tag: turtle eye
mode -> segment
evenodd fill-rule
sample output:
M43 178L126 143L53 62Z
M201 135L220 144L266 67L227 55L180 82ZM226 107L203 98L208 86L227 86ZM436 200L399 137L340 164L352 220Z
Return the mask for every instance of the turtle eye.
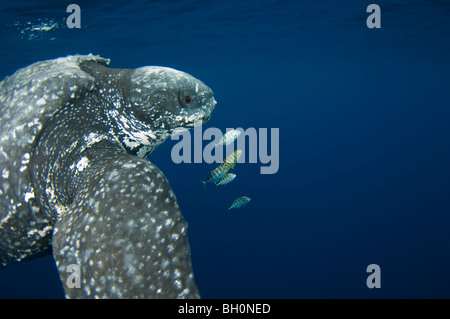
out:
M180 102L183 107L187 107L192 105L194 101L194 99L191 93L190 92L182 91L181 90L179 98Z

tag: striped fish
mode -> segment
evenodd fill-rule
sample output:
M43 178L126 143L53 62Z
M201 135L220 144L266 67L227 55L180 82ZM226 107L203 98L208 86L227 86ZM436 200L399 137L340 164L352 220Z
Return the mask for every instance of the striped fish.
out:
M239 208L247 204L252 199L248 198L250 197L242 196L233 201L233 203L231 205L228 209L229 210L235 208Z
M209 182L217 182L225 176L230 169L234 168L235 165L242 154L242 150L240 149L235 151L224 160L217 168L210 172L210 173L207 178L203 181L201 181L204 185L204 187L206 187L206 183Z
M223 185L225 185L229 183L235 179L236 175L237 174L231 173L226 173L216 184L216 186Z
M225 166L228 172L228 170L234 168L235 165L239 159L242 154L242 150L240 149L239 149L235 151L224 160L221 165Z
M236 140L241 133L241 131L237 130L230 130L232 131L229 131L223 136L222 140L215 145L215 147L217 147L223 145L227 145L231 144L234 140Z
M217 168L210 172L210 173L207 178L203 181L201 181L204 185L205 188L207 182L212 182L214 183L218 181L222 178L224 177L228 170L229 169L226 169L224 165L220 164Z

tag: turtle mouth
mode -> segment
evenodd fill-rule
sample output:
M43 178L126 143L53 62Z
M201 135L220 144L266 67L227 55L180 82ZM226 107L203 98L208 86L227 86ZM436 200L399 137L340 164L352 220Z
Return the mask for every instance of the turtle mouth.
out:
M181 132L186 131L202 124L210 120L211 116L217 102L214 99L210 102L197 109L185 110L180 114L176 115L162 116L156 127L161 126L169 129L167 131L169 135L178 134Z
M184 116L179 126L183 126L187 128L192 128L198 125L200 124L198 123L204 123L211 119L212 110L202 110L193 113L188 116Z
M204 122L210 121L209 120L211 117L211 113L209 114L204 116L202 120Z

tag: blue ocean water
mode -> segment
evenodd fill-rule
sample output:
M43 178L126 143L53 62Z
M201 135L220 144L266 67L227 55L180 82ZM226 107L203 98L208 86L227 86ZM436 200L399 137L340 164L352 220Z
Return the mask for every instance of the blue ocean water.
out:
M183 214L189 225L189 237L196 281L203 298L450 298L450 101L450 4L446 1L376 1L381 9L381 29L368 29L366 7L375 1L233 1L112 1L100 4L87 1L40 1L0 2L0 78L34 62L68 55L93 53L111 59L111 68L134 68L147 65L161 65L183 70L200 79L213 89L218 104L211 119L203 128L279 128L279 171L272 175L260 175L261 164L237 164L235 181L218 189L209 184L205 191L200 183L214 166L206 164L173 164L170 154L175 142L168 140L150 158L166 175L177 197ZM0 298L63 298L63 291L52 257L48 256L8 267L0 272ZM70 29L65 26L66 6L73 2L81 7L81 29ZM368 264L379 264L381 271L381 288L369 289L366 284ZM225 209L241 194L253 198L247 206L231 211Z

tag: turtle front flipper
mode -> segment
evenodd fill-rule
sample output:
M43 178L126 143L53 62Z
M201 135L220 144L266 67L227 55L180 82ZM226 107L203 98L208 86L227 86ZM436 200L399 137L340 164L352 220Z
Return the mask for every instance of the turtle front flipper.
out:
M94 160L88 153L85 161L89 164L82 168L82 179L72 203L61 214L55 225L52 242L54 255L67 298L198 298L199 295L194 281L190 257L190 249L187 237L187 224L182 217L174 194L166 178L160 170L148 161L125 153L104 152ZM80 272L80 287L68 288L67 282L71 274L69 265L78 265Z

